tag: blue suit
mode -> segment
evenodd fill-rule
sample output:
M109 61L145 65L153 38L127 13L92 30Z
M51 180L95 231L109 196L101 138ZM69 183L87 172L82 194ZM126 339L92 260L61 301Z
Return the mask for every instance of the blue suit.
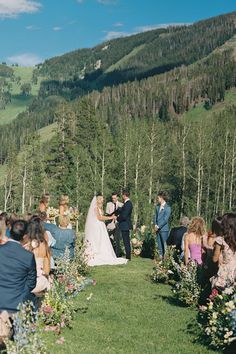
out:
M8 242L0 246L0 311L5 310L12 312L16 312L18 305L23 302L29 300L34 302L34 295L30 292L35 288L37 275L34 254L24 249L19 243L12 241L8 241Z
M163 257L165 253L166 246L166 242L168 238L169 232L169 224L168 224L171 213L171 209L169 205L166 203L163 208L162 210L160 205L159 207L159 204L156 208L156 212L154 218L154 225L157 225L159 228L157 232L157 241L159 253L161 257Z

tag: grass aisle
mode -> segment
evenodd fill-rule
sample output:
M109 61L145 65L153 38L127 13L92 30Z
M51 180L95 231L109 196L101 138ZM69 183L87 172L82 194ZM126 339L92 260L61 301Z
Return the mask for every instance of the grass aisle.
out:
M147 278L152 269L152 261L143 259L134 259L127 266L99 267L93 269L92 276L97 282L96 287L87 287L86 293L79 294L77 302L81 308L86 304L86 298L93 291L93 296L89 304L87 312L79 311L76 315L72 330L66 329L62 334L65 338L65 343L61 345L55 345L51 353L85 353L93 354L144 353L156 353L191 354L214 353L199 344L193 344L194 337L187 332L187 327L195 318L196 314L194 310L179 307L171 304L171 291L169 286L152 284Z

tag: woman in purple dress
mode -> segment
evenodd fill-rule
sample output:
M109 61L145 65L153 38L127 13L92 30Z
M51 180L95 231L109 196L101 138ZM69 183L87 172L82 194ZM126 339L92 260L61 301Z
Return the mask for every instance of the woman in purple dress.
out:
M190 224L188 230L187 234L185 234L184 253L184 260L186 265L191 261L195 261L198 265L202 265L202 238L205 234L206 233L205 224L204 220L200 217L196 217L192 219Z

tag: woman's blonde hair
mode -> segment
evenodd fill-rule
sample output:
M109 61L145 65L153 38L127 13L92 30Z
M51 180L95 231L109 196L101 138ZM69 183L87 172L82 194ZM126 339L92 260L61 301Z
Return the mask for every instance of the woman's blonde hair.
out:
M3 239L1 238L6 236L6 224L4 219L2 219L4 218L0 219L0 239Z
M188 233L195 233L196 235L203 236L206 232L205 222L203 218L199 217L194 217L191 221L188 228Z
M96 197L97 201L97 205L99 209L101 209L103 212L103 204L104 200L103 196L100 195Z
M70 224L70 220L69 216L64 215L60 215L62 216L59 216L59 226L63 227L64 228L68 228L66 227Z
M69 203L69 196L67 195L61 195L59 200L59 204L62 205L68 205Z

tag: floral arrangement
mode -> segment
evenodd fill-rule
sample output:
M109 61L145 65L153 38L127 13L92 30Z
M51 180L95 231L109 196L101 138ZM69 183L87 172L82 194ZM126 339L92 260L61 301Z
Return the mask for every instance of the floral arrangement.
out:
M33 309L33 303L24 303L19 308L19 312L15 315L13 320L14 334L14 341L10 340L5 341L7 353L10 354L16 354L20 353L25 354L30 354L34 353L41 354L45 354L48 352L45 344L43 340L42 330L39 325L38 319Z
M187 266L183 264L184 263L178 264L176 262L176 269L178 273L179 279L179 280L175 285L173 289L176 298L185 305L188 306L196 306L198 303L199 298L201 290L198 280L198 267L196 263L194 262L189 262Z
M150 228L145 225L143 225L139 228L138 228L134 231L133 232L131 236L131 243L133 254L136 256L140 256L148 258L154 258L155 254L155 239L153 234Z
M178 279L178 275L177 270L178 265L176 261L176 249L173 247L167 247L166 253L164 258L163 259L159 259L155 261L155 266L151 275L151 278L153 282L158 283L172 283L176 280Z
M135 256L139 256L141 254L142 250L143 241L140 239L138 234L133 234L132 239L131 237L131 241L132 251Z
M208 344L214 348L220 348L224 349L233 342L236 341L236 285L224 289L224 291L220 293L214 288L209 298L207 305L200 307L199 319L200 325L202 331L202 335Z
M53 208L55 207L50 207L47 209L47 213L50 219L53 219L59 215L59 209Z
M39 314L40 321L44 326L46 331L55 331L56 333L60 333L61 329L66 326L70 326L72 321L73 317L74 310L72 302L64 296L61 290L60 284L55 281L52 288L45 295Z

